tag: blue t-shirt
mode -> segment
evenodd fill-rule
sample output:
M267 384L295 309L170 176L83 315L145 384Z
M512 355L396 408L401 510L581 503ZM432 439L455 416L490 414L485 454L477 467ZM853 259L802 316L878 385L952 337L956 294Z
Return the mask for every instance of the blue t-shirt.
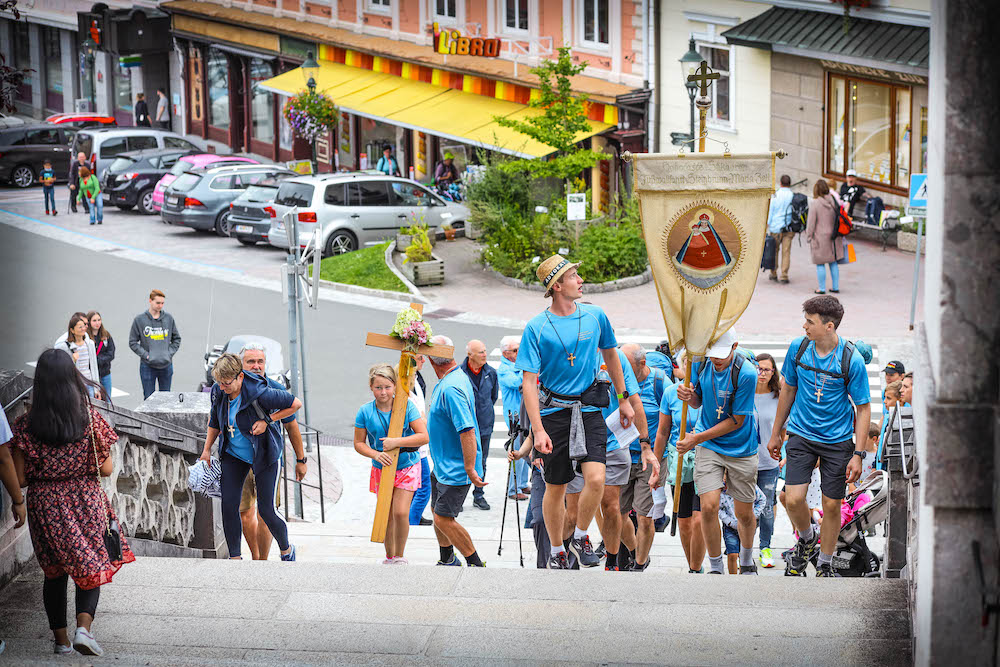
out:
M706 441L702 445L720 454L733 457L745 457L757 454L759 436L756 421L754 397L757 383L757 374L755 365L745 358L738 374L735 395L733 389L731 364L721 371L717 371L710 360L693 364L693 389L702 399L702 408L698 424L698 431L705 431L734 416L744 415L745 419L740 427L721 437Z
M529 321L523 332L515 369L522 371L537 373L543 386L556 393L569 396L578 396L590 386L596 378L600 364L598 349L614 349L617 344L612 326L603 310L597 306L578 303L575 312L567 316L557 316L546 310ZM540 412L545 415L555 412L560 408L546 408ZM599 409L592 406L583 406L583 412L593 412ZM568 355L574 355L572 366L568 359Z
M506 425L510 429L511 414L519 415L522 396L522 372L515 369L514 363L505 358L501 358L498 376L503 412Z
M677 396L679 383L670 386L665 390L659 408L660 413L671 416L671 429L665 449L667 461L667 472L661 472L661 478L673 485L676 479L677 452L676 445L679 438L683 403ZM683 460L682 483L693 482L693 477L695 449L684 454ZM689 405L686 425L688 432L697 432L701 409Z
M378 451L384 451L382 440L387 434L391 416L391 411L383 412L377 409L374 399L360 408L355 419L355 427L365 429L369 446ZM411 399L407 404L404 427L401 437L405 437L415 434L410 424L420 418L419 411ZM419 452L406 452L400 451L398 456L397 470L402 470L418 463L420 458ZM373 467L381 469L383 464L373 459L372 463Z
M44 168L40 171L39 176L39 180L43 185L43 187L54 187L54 183L50 184L45 183L46 179L56 177L54 169L50 168Z
M781 370L785 383L797 389L787 425L788 432L818 443L831 444L839 443L852 439L854 428L854 410L848 397L857 405L870 404L870 389L866 365L860 353L855 349L851 357L847 381L800 367L794 360L803 336L792 341ZM801 359L803 365L840 373L845 340L840 338L835 349L824 357L817 358L814 342L810 342Z
M230 400L228 412L228 423L226 427L226 433L229 437L229 445L227 449L229 454L241 460L252 464L254 457L254 448L253 444L250 440L239 428L236 423L236 416L239 411L241 404L242 394ZM229 431L229 426L233 426L233 432Z
M474 391L470 379L457 365L437 382L432 392L427 411L427 423L430 442L430 453L434 466L434 474L439 482L452 486L462 486L470 484L471 480L466 472L460 436L462 432L473 429L477 449L475 467L477 474L483 475L482 455L479 428L475 413Z
M632 368L623 352L620 350L616 350L623 371L625 388L631 395L636 395L640 393L640 388ZM619 402L613 384L610 391L610 401L608 407L601 409L602 415L605 420L619 408ZM619 450L626 445L618 442L616 437L612 433L610 429L606 429L607 433L607 453ZM598 351L598 370L603 360Z
M664 391L671 385L660 369L651 368L646 378L640 385L639 395L642 401L650 443L655 443L659 422L659 408ZM639 464L641 457L641 444L637 438L629 446L633 464Z

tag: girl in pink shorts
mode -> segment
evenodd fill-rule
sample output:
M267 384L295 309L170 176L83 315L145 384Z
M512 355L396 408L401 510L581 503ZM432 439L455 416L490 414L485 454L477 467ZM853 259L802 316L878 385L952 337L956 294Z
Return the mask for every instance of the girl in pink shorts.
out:
M382 564L407 564L403 555L408 534L410 504L414 493L421 484L419 447L428 443L426 423L412 400L407 402L404 428L401 437L393 438L387 437L398 376L392 366L383 363L372 366L369 371L369 383L374 399L360 408L355 419L354 447L357 452L372 459L370 491L377 494L383 466L391 463L390 451L399 450L391 508L384 543L386 556Z

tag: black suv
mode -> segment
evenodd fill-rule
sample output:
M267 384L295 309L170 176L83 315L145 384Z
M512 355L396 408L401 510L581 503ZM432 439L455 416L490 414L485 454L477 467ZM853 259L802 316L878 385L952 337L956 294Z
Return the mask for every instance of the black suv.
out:
M36 181L45 161L50 161L58 181L65 181L68 176L70 157L70 146L75 136L75 128L46 123L27 124L0 129L0 180L22 188L30 187Z
M141 150L122 153L117 156L106 171L101 185L105 204L117 206L121 210L129 210L136 206L141 214L151 215L156 212L153 206L153 193L156 184L177 162L180 157L199 152L183 149L170 148Z

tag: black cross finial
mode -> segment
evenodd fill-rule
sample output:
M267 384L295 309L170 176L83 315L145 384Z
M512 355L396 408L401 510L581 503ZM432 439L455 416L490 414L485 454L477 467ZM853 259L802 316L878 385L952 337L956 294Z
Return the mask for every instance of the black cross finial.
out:
M696 71L688 76L688 82L697 82L700 86L700 92L701 96L707 96L708 89L711 80L715 80L720 78L720 73L711 71L706 61L702 61Z

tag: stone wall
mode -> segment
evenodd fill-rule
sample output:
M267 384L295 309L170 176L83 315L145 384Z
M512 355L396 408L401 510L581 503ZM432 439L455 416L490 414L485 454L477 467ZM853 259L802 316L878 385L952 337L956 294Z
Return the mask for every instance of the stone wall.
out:
M14 522L10 508L12 500L0 484L0 588L12 579L33 557L33 550L27 526L13 531ZM12 422L23 413L23 402L20 398L24 392L31 388L31 381L21 373L0 369L0 406L6 408L7 421Z

